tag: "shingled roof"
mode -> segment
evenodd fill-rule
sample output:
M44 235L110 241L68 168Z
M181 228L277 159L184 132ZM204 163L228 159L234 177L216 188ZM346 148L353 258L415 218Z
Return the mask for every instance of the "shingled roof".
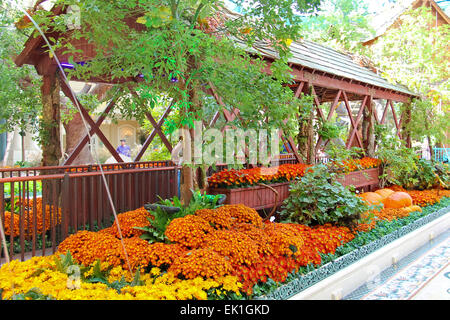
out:
M383 88L400 92L414 96L416 95L403 86L392 84L373 71L357 62L349 55L319 44L306 40L293 42L290 46L290 51L293 56L289 59L289 63L334 75ZM278 54L268 45L260 41L254 45L251 51L256 52L264 56L276 59Z

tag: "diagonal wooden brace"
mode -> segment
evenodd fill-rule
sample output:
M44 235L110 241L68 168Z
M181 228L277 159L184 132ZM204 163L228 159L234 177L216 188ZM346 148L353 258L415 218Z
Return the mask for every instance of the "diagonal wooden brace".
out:
M361 140L361 138L358 131L358 126L362 118L362 115L367 102L369 98L368 96L364 96L364 97L357 115L356 117L356 121L354 121L354 125L352 130L349 136L349 138L347 141L346 146L348 149L351 145L355 136L356 135L360 137Z
M78 105L81 112L81 116L83 117L90 127L89 133L83 138L69 157L65 162L64 165L70 165L75 159L81 151L84 146L89 142L89 136L96 134L114 158L119 162L123 162L122 158L119 155L116 150L101 131L100 128L101 123L103 122L106 116L111 110L115 104L114 100L111 101L105 110L100 118L95 123L89 114L77 98L73 96L71 90L65 82L61 80L61 89L66 96L71 100L74 105Z
M350 119L352 129L352 133L354 130L356 133L356 137L359 145L361 149L363 149L363 145L362 140L357 129L357 125L358 125L355 121L352 114L352 110L351 110L347 95L344 90L343 94L345 106L349 117ZM362 109L364 107L365 103L362 105ZM347 148L350 145L346 145ZM350 143L352 142L351 140Z
M157 133L158 135L158 129L162 134L161 129L160 129L168 115L169 115L172 109L173 101L172 101L169 106L168 106L156 125L150 134L147 138L142 147L140 151L136 157L134 161L136 162L140 161L140 160L146 151L148 147L153 140ZM169 142L170 147L169 151L172 152L173 149Z

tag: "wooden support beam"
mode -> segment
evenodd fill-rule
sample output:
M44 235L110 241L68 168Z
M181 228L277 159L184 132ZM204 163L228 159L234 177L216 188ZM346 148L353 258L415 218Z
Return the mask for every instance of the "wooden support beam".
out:
M396 128L397 134L400 139L402 139L402 138L399 125L399 120L398 122L397 117L394 106L392 101L390 101L390 104L393 117L394 123Z
M330 110L327 117L327 121L331 120L331 118L335 111L339 102L341 95L343 90L341 90L339 89L335 97L332 106L331 104ZM319 136L318 140L316 144L315 150L317 154L317 152L323 139Z
M386 99L386 104L385 108L383 112L382 118L380 122L380 124L384 124L386 119L388 109L391 102L392 101L388 99L387 101Z
M157 123L153 117L149 112L146 112L145 114L147 118L151 123L153 125L154 129L159 136L166 147L169 151L170 152L172 152L173 147L172 146L165 135L163 133L161 129L161 127L162 123Z
M171 112L174 101L172 99L172 101L163 114L154 128L151 133L147 138L138 154L134 160L134 162L139 162L146 151L148 147L153 140L157 133L158 134L159 134L157 129L158 127L160 133L161 131L160 129L170 112ZM171 145L170 153L173 149Z
M354 126L349 136L349 139L347 140L346 147L349 148L350 148L352 143L355 136L355 135L359 136L358 126L362 118L362 115L366 104L369 98L369 96L364 96L360 108L356 117L356 121L354 121Z
M371 95L376 99L389 99L400 102L408 102L411 100L412 96L408 94L396 91L387 91L383 88L368 84L361 84L342 77L339 79L330 74L324 74L314 73L314 70L308 71L301 67L294 64L290 72L294 76L294 80L298 82L303 81L309 82L314 86L338 90L343 90L347 92L361 96ZM268 60L264 71L269 74L271 73L270 66L272 62Z
M71 165L76 158L84 147L89 141L89 136L93 136L95 133L95 129L91 128L88 134L85 135L65 161L63 165ZM108 115L115 105L115 99L114 99L109 102L109 103L101 115L97 120L95 124L95 128L100 127L100 126L106 118L107 114Z
M123 163L122 159L119 155L116 150L111 144L105 136L100 129L92 119L87 110L85 109L77 98L73 96L72 92L68 86L64 81L60 81L62 91L72 102L74 105L78 105L80 109L81 115L90 127L90 130L93 130L95 133L104 144L105 146L118 163Z
M344 102L345 106L349 117L350 119L352 131L356 129L356 137L360 148L363 148L363 145L362 140L357 131L357 123L354 121L351 108L349 103L348 98L345 92L345 91L343 92Z

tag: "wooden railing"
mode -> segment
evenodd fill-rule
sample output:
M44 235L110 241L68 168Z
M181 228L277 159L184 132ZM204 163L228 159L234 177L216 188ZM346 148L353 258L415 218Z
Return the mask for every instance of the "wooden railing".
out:
M103 171L114 171L127 169L144 168L165 167L174 165L172 161L168 160L162 161L134 162L115 163L111 164L93 165L65 166L52 166L30 167L22 167L0 168L0 172L1 178L27 176L33 176L41 174L43 175L47 173L63 173L67 172L74 173L100 171L100 166Z
M112 203L117 213L137 209L145 204L158 201L160 197L164 199L170 198L177 194L178 178L177 167L173 166L159 167L139 167L104 171L104 176L98 170L80 173L72 173L68 172L53 174L20 176L4 178L0 178L0 217L5 231L9 256L23 260L28 257L55 252L59 243L69 235L80 230L97 230L110 226L113 221L113 212ZM0 256L3 262L6 256L1 243ZM38 190L40 185L43 190Z

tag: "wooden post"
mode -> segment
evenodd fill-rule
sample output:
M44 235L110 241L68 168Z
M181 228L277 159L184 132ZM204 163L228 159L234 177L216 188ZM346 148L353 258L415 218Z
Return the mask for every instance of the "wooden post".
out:
M299 130L297 138L298 148L299 153L301 154L305 163L310 164L315 164L315 155L314 132L314 128L313 124L315 109L313 106L307 115L303 110L299 110L299 115L298 120ZM308 82L307 86L299 86L300 90L304 88L309 91L310 95L315 95L312 85ZM300 95L296 93L296 98ZM319 106L316 107L319 108Z
M409 104L411 103L405 104L405 109L403 110L402 119L403 119L402 124L402 136L405 140L407 148L411 148L412 146L412 142L411 137L410 130L408 127L411 121L411 104Z
M43 83L41 89L43 109L42 111L41 130L40 128L41 133L42 157L42 166L58 166L62 155L61 151L60 134L60 89L57 72L47 74L43 75Z

